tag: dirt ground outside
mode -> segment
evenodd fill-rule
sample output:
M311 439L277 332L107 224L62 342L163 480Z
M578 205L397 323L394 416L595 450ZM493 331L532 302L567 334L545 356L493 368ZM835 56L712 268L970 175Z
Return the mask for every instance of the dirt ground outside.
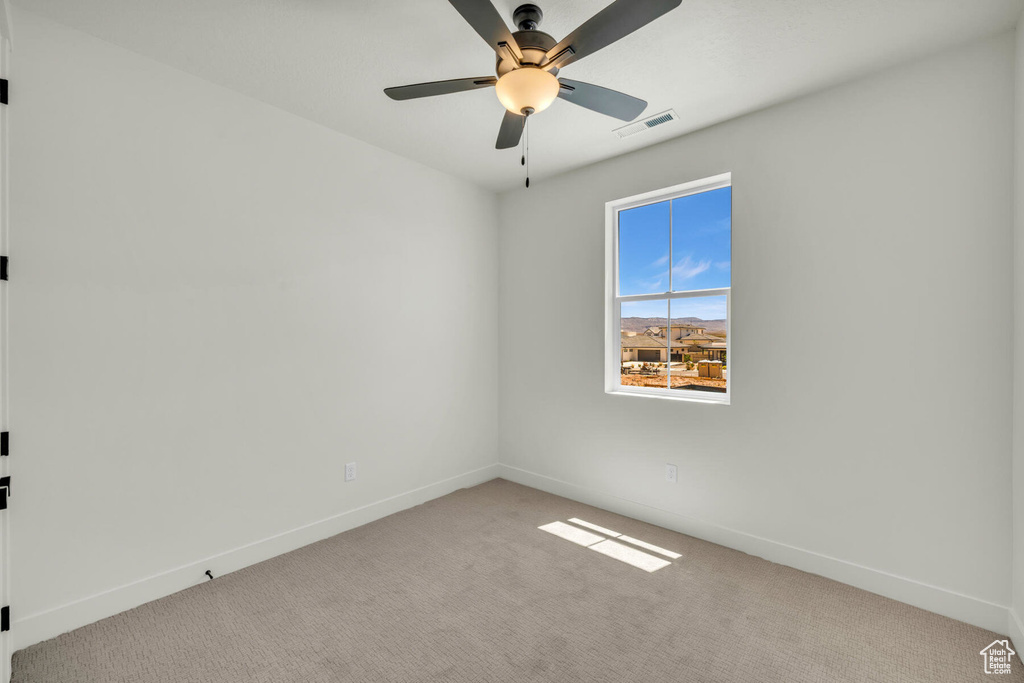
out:
M671 375L671 389L684 389L691 386L714 388L724 390L727 385L727 378L717 379L699 378L696 369L687 371L682 364L673 364ZM665 388L667 384L666 368L662 367L657 369L659 374L621 374L621 385L628 386Z

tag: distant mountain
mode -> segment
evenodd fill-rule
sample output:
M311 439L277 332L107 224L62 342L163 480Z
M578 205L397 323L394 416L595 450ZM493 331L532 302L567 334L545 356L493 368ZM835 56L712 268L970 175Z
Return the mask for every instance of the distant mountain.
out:
M665 318L652 318L630 317L621 319L621 327L622 331L641 333L650 327L660 327L666 325ZM708 333L725 333L727 329L727 323L726 319L706 320L694 317L672 318L672 324L690 324L705 327Z

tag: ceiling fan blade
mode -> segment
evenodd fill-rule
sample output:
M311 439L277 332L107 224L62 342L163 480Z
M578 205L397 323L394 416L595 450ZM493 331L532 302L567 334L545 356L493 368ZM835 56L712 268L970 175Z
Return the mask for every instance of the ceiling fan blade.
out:
M583 82L562 78L558 80L563 87L559 90L558 97L579 106L625 121L631 121L641 114L647 106L647 102L620 92Z
M494 77L481 77L447 80L387 88L383 91L393 100L406 100L460 92L493 86L498 80Z
M557 65L560 68L591 54L615 42L651 22L680 5L682 0L616 0L588 20L547 52L547 58L551 60L563 53ZM566 49L572 47L571 53L566 53Z
M525 123L526 117L506 111L500 127L496 143L496 149L507 149L516 147L521 139Z
M517 43L508 28L506 24L490 0L449 0L450 4L455 8L470 25L491 47L497 54L502 52L501 43L506 44L518 60L522 56Z

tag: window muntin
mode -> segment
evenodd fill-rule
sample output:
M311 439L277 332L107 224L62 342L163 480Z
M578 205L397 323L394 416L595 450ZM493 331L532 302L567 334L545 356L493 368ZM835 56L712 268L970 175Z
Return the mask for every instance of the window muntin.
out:
M610 393L634 394L723 403L730 402L729 375L731 275L731 178L729 174L607 204L609 240L606 390Z

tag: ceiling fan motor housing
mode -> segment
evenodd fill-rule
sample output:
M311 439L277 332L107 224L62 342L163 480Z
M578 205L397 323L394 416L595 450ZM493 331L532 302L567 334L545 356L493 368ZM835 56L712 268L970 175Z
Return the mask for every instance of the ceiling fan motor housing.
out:
M523 64L536 66L542 63L548 51L558 43L551 35L535 30L516 31L512 34L521 51ZM512 60L505 57L499 56L497 63L496 72L499 77L516 68L516 64ZM554 68L550 70L553 75L557 75L558 70Z
M536 30L543 18L543 14L541 10L537 5L531 4L526 4L518 6L513 14L513 24L519 29L523 31L530 30Z

